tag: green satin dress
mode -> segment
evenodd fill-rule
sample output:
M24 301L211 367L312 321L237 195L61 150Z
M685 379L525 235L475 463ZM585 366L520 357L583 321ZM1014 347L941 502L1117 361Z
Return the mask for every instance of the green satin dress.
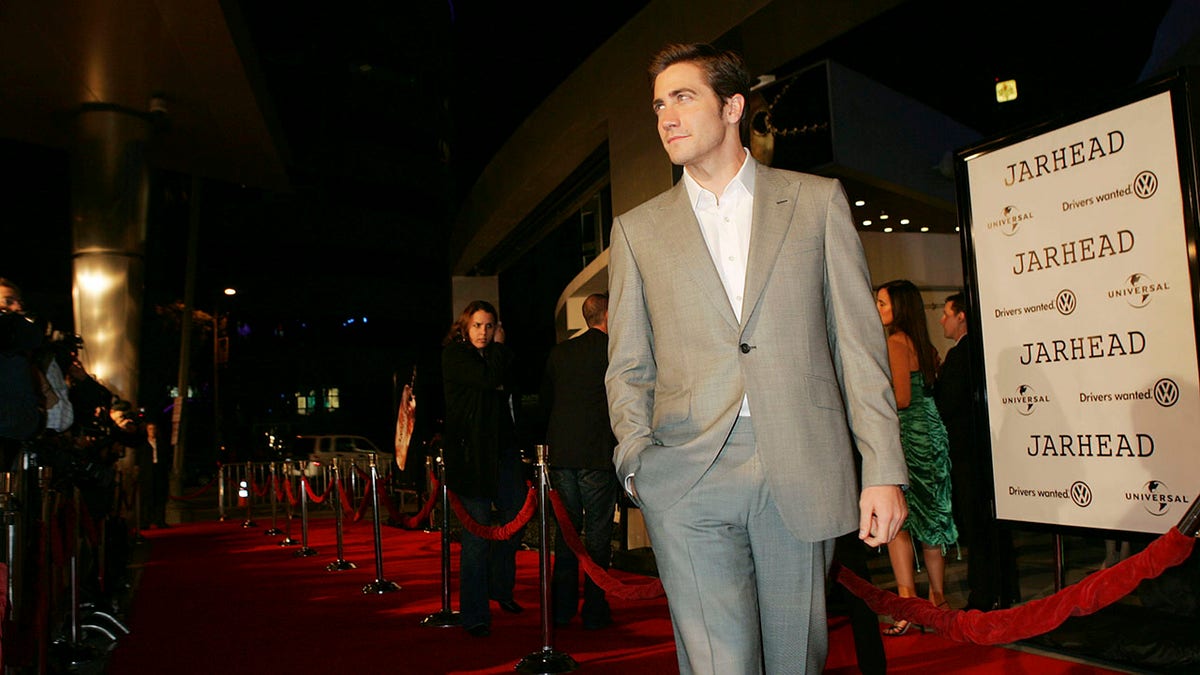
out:
M902 445L909 473L909 490L906 495L909 514L904 526L913 538L929 546L941 546L944 553L947 546L957 543L958 534L951 508L951 483L947 433L931 395L927 392L922 373L916 370L910 374L912 393L909 407L898 410Z

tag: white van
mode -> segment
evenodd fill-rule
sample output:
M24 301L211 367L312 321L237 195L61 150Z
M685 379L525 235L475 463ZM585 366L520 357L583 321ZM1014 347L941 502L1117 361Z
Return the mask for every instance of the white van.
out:
M308 461L303 474L311 477L321 472L323 466L329 464L336 458L348 461L352 459L360 469L367 470L370 464L371 454L374 453L377 467L383 467L386 462L391 461L391 456L382 454L372 441L362 436L346 435L312 435L295 437L291 445L291 456L298 460Z

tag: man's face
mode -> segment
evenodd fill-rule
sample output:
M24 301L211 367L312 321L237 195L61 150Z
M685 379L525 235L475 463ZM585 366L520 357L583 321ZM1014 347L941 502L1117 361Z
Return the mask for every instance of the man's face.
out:
M669 157L674 164L682 166L701 164L714 156L731 135L738 143L738 124L743 104L741 96L735 96L724 103L709 85L701 68L691 62L680 62L667 68L655 78L653 109L656 115L660 137Z
M14 288L0 285L0 311L15 312L23 312L23 306L20 296Z
M947 339L956 340L966 333L966 322L964 313L955 311L951 303L946 303L943 308L943 312L939 320L943 328L944 335Z
M496 326L496 318L490 313L483 310L478 310L470 318L468 325L468 338L472 345L478 349L482 349L492 342L495 334Z

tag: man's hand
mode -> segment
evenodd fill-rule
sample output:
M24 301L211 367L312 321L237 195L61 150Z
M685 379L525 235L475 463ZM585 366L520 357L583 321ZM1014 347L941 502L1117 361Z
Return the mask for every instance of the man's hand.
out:
M907 516L907 507L901 487L893 485L864 487L860 499L860 514L859 539L870 546L880 546L888 543L898 534Z

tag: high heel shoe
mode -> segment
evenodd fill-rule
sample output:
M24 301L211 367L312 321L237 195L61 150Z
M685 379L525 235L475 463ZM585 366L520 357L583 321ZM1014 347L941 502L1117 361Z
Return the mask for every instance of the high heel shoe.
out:
M882 630L882 635L891 637L904 635L913 624L907 620L899 620L894 622L888 627Z

